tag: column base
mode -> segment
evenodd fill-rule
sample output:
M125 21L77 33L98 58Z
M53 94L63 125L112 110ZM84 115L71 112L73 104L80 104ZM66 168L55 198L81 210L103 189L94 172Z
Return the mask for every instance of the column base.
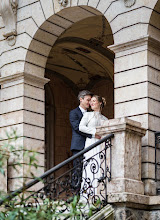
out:
M144 183L144 187L145 195L149 195L152 196L156 195L156 182L153 180L145 180Z
M123 178L115 178L117 179L112 179L111 182L108 183L108 192L111 193L131 193L144 195L144 183L141 181L131 179Z
M112 206L114 210L114 219L117 220L124 219L122 220L135 219L144 219L151 220L156 219L154 220L160 219L160 196L149 196L136 194L130 193L113 193L108 195L108 204L109 202Z

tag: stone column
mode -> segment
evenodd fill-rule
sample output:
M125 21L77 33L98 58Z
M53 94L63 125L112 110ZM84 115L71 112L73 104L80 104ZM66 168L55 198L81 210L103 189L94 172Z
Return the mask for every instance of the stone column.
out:
M113 119L105 122L102 128L97 128L97 133L104 136L109 134L114 133L114 137L112 141L111 154L111 180L108 184L107 189L108 193L126 193L139 194L144 195L144 184L141 180L141 138L145 135L146 129L142 128L140 123L126 118L120 118L118 119Z
M115 52L115 65L114 84L115 106L115 118L127 117L136 121L141 122L142 126L147 129L145 137L143 137L142 142L142 179L145 184L145 195L156 195L155 170L155 161L154 148L155 142L154 131L160 131L160 77L159 73L160 67L160 42L146 35L145 37L121 44L117 45L113 45L108 47Z
M50 80L40 77L26 73L18 73L16 74L0 78L1 90L0 115L0 135L3 141L7 139L5 131L9 132L13 129L17 129L17 135L19 136L17 145L23 145L24 150L33 150L37 152L38 165L38 169L36 171L33 167L32 170L33 174L37 176L41 175L44 171L44 152L45 130L45 106L44 85ZM33 178L31 174L32 173L28 173L28 160L22 157L21 162L22 166L17 173L10 165L13 161L13 157L9 159L8 172L8 182L9 190L13 190L17 188L23 184L25 180L29 181Z

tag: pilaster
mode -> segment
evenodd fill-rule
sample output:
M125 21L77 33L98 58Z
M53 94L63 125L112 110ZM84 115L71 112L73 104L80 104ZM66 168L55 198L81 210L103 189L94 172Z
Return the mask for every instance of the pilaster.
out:
M44 152L45 130L45 95L44 86L49 80L45 78L34 76L30 74L22 72L24 73L19 73L5 77L0 78L1 89L0 112L0 135L2 139L1 143L7 139L5 134L6 130L9 133L12 129L16 129L19 137L18 141L18 145L23 146L23 150L33 150L37 152L38 165L38 169L32 169L33 174L37 176L41 175L44 171ZM14 171L12 167L13 160L10 157L8 167L8 180L9 190L13 190L22 185L26 181L33 179L31 173L28 173L28 163L27 159L22 157L21 164L22 162L22 168L18 168L18 172Z
M160 106L160 78L159 74L160 66L160 51L159 53L160 46L160 42L154 39L149 36L144 36L144 37L128 42L122 44L109 46L109 48L115 52L115 67L114 82L115 108L115 118L126 117L130 118L141 123L143 127L147 129L146 134L142 139L142 179L145 183L145 195L156 195L155 171L154 173L155 166L155 162L154 149L155 142L154 131L160 131L160 116L159 112Z

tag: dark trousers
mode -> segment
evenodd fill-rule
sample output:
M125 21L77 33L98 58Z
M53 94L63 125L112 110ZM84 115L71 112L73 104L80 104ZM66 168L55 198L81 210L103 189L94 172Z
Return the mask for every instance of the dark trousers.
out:
M74 160L73 161L73 165L72 180L72 187L77 191L78 195L81 187L82 174L83 164L83 155L79 157ZM76 150L72 150L72 155L75 155L81 151Z

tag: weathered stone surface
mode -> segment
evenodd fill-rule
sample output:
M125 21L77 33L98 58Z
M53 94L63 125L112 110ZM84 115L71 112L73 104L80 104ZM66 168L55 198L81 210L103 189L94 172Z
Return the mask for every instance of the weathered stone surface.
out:
M134 100L132 102L132 100L129 102L119 103L115 105L115 118L126 117L130 116L143 114L145 113L152 112L148 110L148 103L150 102L154 102L154 105L152 107L150 105L150 109L151 107L152 109L153 112L156 104L157 105L158 104L151 100L146 99L148 98L142 98L144 99Z
M45 69L44 67L37 66L33 64L29 63L25 63L24 70L26 72L36 76L44 77Z
M140 38L144 36L144 32L145 33L147 34L148 26L147 24L139 23L138 24L131 26L128 27L120 30L120 31L114 34L115 43L116 42L123 43L127 41L131 41L137 39L137 37Z
M124 207L114 206L114 211L115 211L114 215L114 219L117 220L131 220L129 219L136 220L159 220L160 218L160 212L159 210L155 210L149 211L148 209L148 211L144 209L135 209L128 207Z
M71 21L67 20L66 20L62 17L60 17L56 14L53 15L55 16L52 16L47 20L55 24L59 25L64 28L66 29L70 27L73 23ZM73 3L77 1L72 1L72 5L75 4ZM78 4L76 3L75 3L76 5Z
M89 0L79 0L78 5L87 5L88 1Z
M140 83L146 81L147 81L148 77L148 68L146 67L140 67L142 68L134 69L122 72L115 74L114 73L114 77L115 83L114 82L115 89L119 87L127 86L130 85ZM152 74L150 74L151 76L152 78Z
M20 34L25 33L25 32L31 37L33 37L38 29L38 28L34 20L30 17L24 20L19 21L17 24L17 33Z
M150 25L148 29L150 30L148 31L151 37L152 36L154 39L159 40L159 30L155 27L151 25Z
M8 174L8 184L12 184L7 187L13 190L21 186L24 182L23 177L32 178L31 171L36 175L34 176L40 176L44 171L44 129L45 125L44 120L44 84L49 81L41 77L37 77L27 73L18 73L13 76L1 77L0 82L2 85L2 91L3 97L1 103L0 101L1 106L0 133L2 140L6 138L5 132L7 131L9 134L12 129L17 129L17 135L21 137L26 137L22 139L18 138L18 144L24 147L25 150L33 150L37 151L38 163L38 167L37 171L35 168L30 169L27 166L28 161L22 156L21 163L22 161L22 167L18 167L17 171L13 169L12 164L16 158L12 157L9 158L9 163L10 165L7 170ZM22 178L19 181L18 177Z
M4 52L1 56L0 66L2 67L7 63L12 63L17 61L18 60L23 60L21 61L25 60L26 52L27 52L25 48L16 48L16 49L9 51Z
M122 102L138 99L146 97L148 94L148 83L146 82L142 83L140 83L135 85L127 86L128 87L119 88L115 89L115 104L121 102Z
M106 206L94 215L88 219L92 220L113 220L114 218L114 211L112 207L110 206L112 205L108 205Z
M108 196L108 202L111 204L115 203L113 204L126 203L128 205L129 203L133 203L132 204L134 208L136 205L136 204L143 205L144 208L145 205L149 205L150 199L150 197L145 195L136 194L132 193L126 193L122 192L124 193L110 193Z
M136 68L142 66L147 65L147 53L146 51L142 51L140 52L135 54L127 55L129 56L120 57L115 59L115 74L116 72L127 71L125 70Z
M112 133L114 133L112 152L111 156L112 178L108 185L108 192L111 193L122 192L126 192L138 194L144 194L144 186L141 180L141 137L145 135L145 129L141 127L140 123L130 120L126 118L121 118L117 119L114 119L104 122L104 124L101 128L97 128L97 133L101 135L106 135ZM135 172L131 172L132 169Z
M99 2L99 0L89 0L88 5L88 6L95 7L96 8Z
M26 19L30 17L32 17L32 18L39 27L45 20L44 13L43 15L43 10L39 1L37 2L38 1L34 2L33 4L30 4L23 8L23 7L18 10L17 19L19 21Z
M19 97L19 98L12 99L1 103L0 104L1 105L0 114L8 113L11 112L21 110L23 109L23 97Z
M115 220L131 220L129 219L136 220L140 219L143 220L147 220L145 219L149 220L149 219L151 220L149 216L150 216L150 215L149 211L140 210L136 210L136 212L134 209L128 208L124 208L116 207L115 212Z
M145 189L145 195L149 195L154 196L157 194L156 189L156 182L154 180L150 179L145 179L147 180L144 180L145 187L144 191ZM154 201L156 200L152 200L153 205L154 203ZM152 170L153 173L155 170ZM153 167L150 168L153 169Z
M155 161L155 149L154 148L149 146L144 146L146 147L142 147L142 162L149 162L154 163Z
M17 12L18 2L19 1L15 0L14 3L8 0L4 1L2 0L0 3L0 12L3 19L3 20L5 27L5 33L3 33L3 35L7 40L9 45L11 46L15 45L17 32L17 28L16 24L17 18Z
M26 2L25 0L21 0L18 5L19 8L21 8L34 3L38 1L36 0L29 0Z
M63 11L62 9L59 13L59 15L67 19L68 20L75 22L73 23L80 21L82 19L84 19L92 16L94 15L90 12L86 10L85 10L81 7L74 8L75 7L71 8L68 8ZM68 11L69 13L66 12Z
M148 8L137 8L137 10L128 11L128 12L120 14L116 17L115 18L112 22L112 29L113 33L115 33L119 31L124 28L126 28L133 25L137 24L138 22L145 23L149 22L149 17L148 15L152 13L152 10ZM132 19L129 18L133 17L132 18ZM142 15L140 16L137 15Z
M53 6L54 2L53 4L53 0L41 0L42 7L45 15L46 20L47 19L52 15L53 15L54 11Z

